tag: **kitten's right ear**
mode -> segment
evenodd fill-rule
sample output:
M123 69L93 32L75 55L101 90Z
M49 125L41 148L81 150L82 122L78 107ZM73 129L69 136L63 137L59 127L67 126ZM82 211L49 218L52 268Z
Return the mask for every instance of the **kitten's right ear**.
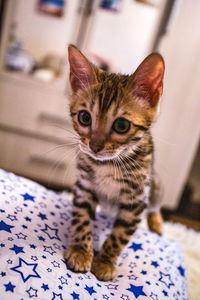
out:
M136 97L143 99L147 106L151 107L156 107L159 101L160 96L162 95L163 89L163 81L165 66L164 61L161 55L157 53L152 53L141 63L133 75L131 75L129 79L128 88L132 93Z
M92 65L87 59L75 46L71 45L69 45L68 50L68 58L70 66L70 80L71 86L73 91L76 92L79 90L85 90L91 85L96 83L97 81L96 75L94 69Z

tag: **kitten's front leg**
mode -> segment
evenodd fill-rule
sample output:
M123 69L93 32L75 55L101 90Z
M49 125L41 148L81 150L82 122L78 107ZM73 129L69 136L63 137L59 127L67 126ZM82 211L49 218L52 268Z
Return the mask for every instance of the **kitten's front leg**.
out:
M100 280L107 281L112 279L115 269L115 264L119 255L124 247L129 241L132 235L136 231L137 225L141 220L141 215L145 208L146 208L146 204L142 201L138 201L131 204L122 203L111 233L104 243L101 250L98 255L94 258L92 266L92 271L96 277Z
M94 219L96 206L97 204L97 199L94 193L90 190L86 188L78 181L76 185L75 197L73 203L72 215L71 230L71 246L65 251L64 256L67 264L70 268L76 272L86 272L90 270L93 258L92 236L91 225L91 219Z

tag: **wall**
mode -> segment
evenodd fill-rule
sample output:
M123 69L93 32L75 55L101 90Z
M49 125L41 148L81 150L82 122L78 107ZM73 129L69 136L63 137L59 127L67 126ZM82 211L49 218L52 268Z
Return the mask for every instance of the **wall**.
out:
M165 193L164 194L164 205L174 209L177 206L192 163L193 158L198 145L200 134L200 63L200 37L198 28L200 28L200 1L192 0L183 0L181 3L177 17L170 32L163 38L159 49L165 59L166 65L166 70L164 86L164 92L159 119L154 128L154 134L156 145L156 166L164 184Z
M122 3L122 8L120 12L110 12L99 8L95 16L93 28L91 32L88 45L86 48L88 52L96 53L109 59L117 68L117 70L123 73L132 73L148 53L149 55L150 48L159 17L160 17L161 7L153 7L136 2L132 0L124 0Z
M18 38L24 42L24 48L30 52L34 57L38 59L42 57L48 53L56 53L62 56L65 55L66 49L67 44L73 40L72 34L76 28L74 27L76 20L77 16L76 12L77 10L78 0L68 1L65 7L65 12L63 17L59 18L40 13L37 10L37 0L16 0L16 5L15 20L17 24L17 29L16 31Z
M117 70L126 73L132 73L142 60L150 51L150 47L161 9L134 2L133 0L124 0L122 3L122 8L120 12L109 12L102 9L98 9L94 17L94 21L90 31L90 35L85 51L91 53L95 53L107 58L113 63ZM38 59L48 53L56 53L60 55L64 55L66 50L66 45L70 42L74 42L73 37L78 36L75 34L78 29L77 8L80 0L68 0L65 9L64 17L58 18L38 13L37 8L37 0L16 0L16 5L15 20L17 23L17 36L24 42L24 46L34 57Z

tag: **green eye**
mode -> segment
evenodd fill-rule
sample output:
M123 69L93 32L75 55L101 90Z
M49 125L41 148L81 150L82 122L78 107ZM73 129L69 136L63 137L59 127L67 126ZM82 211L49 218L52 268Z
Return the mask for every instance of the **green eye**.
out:
M124 134L129 131L130 127L130 122L127 120L123 118L119 118L115 120L112 127L114 131L118 133L119 134Z
M81 125L87 127L85 126L90 126L91 124L91 117L90 113L84 110L83 110L79 112L78 116L78 120Z

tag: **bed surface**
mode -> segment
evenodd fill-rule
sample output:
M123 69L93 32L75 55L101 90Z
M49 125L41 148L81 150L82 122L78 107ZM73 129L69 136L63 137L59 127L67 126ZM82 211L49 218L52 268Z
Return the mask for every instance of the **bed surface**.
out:
M72 195L66 192L62 193L56 193L34 182L7 172L0 170L0 257L0 300L23 300L32 298L41 300L100 299L130 300L134 299L145 300L162 300L166 299L175 300L187 300L186 275L183 256L180 245L174 241L139 228L119 257L117 264L117 272L114 280L107 282L102 282L96 279L92 273L73 273L66 265L62 256L69 243ZM96 220L93 224L93 236L95 253L99 250L105 238L110 232L112 225L112 219L98 212Z

